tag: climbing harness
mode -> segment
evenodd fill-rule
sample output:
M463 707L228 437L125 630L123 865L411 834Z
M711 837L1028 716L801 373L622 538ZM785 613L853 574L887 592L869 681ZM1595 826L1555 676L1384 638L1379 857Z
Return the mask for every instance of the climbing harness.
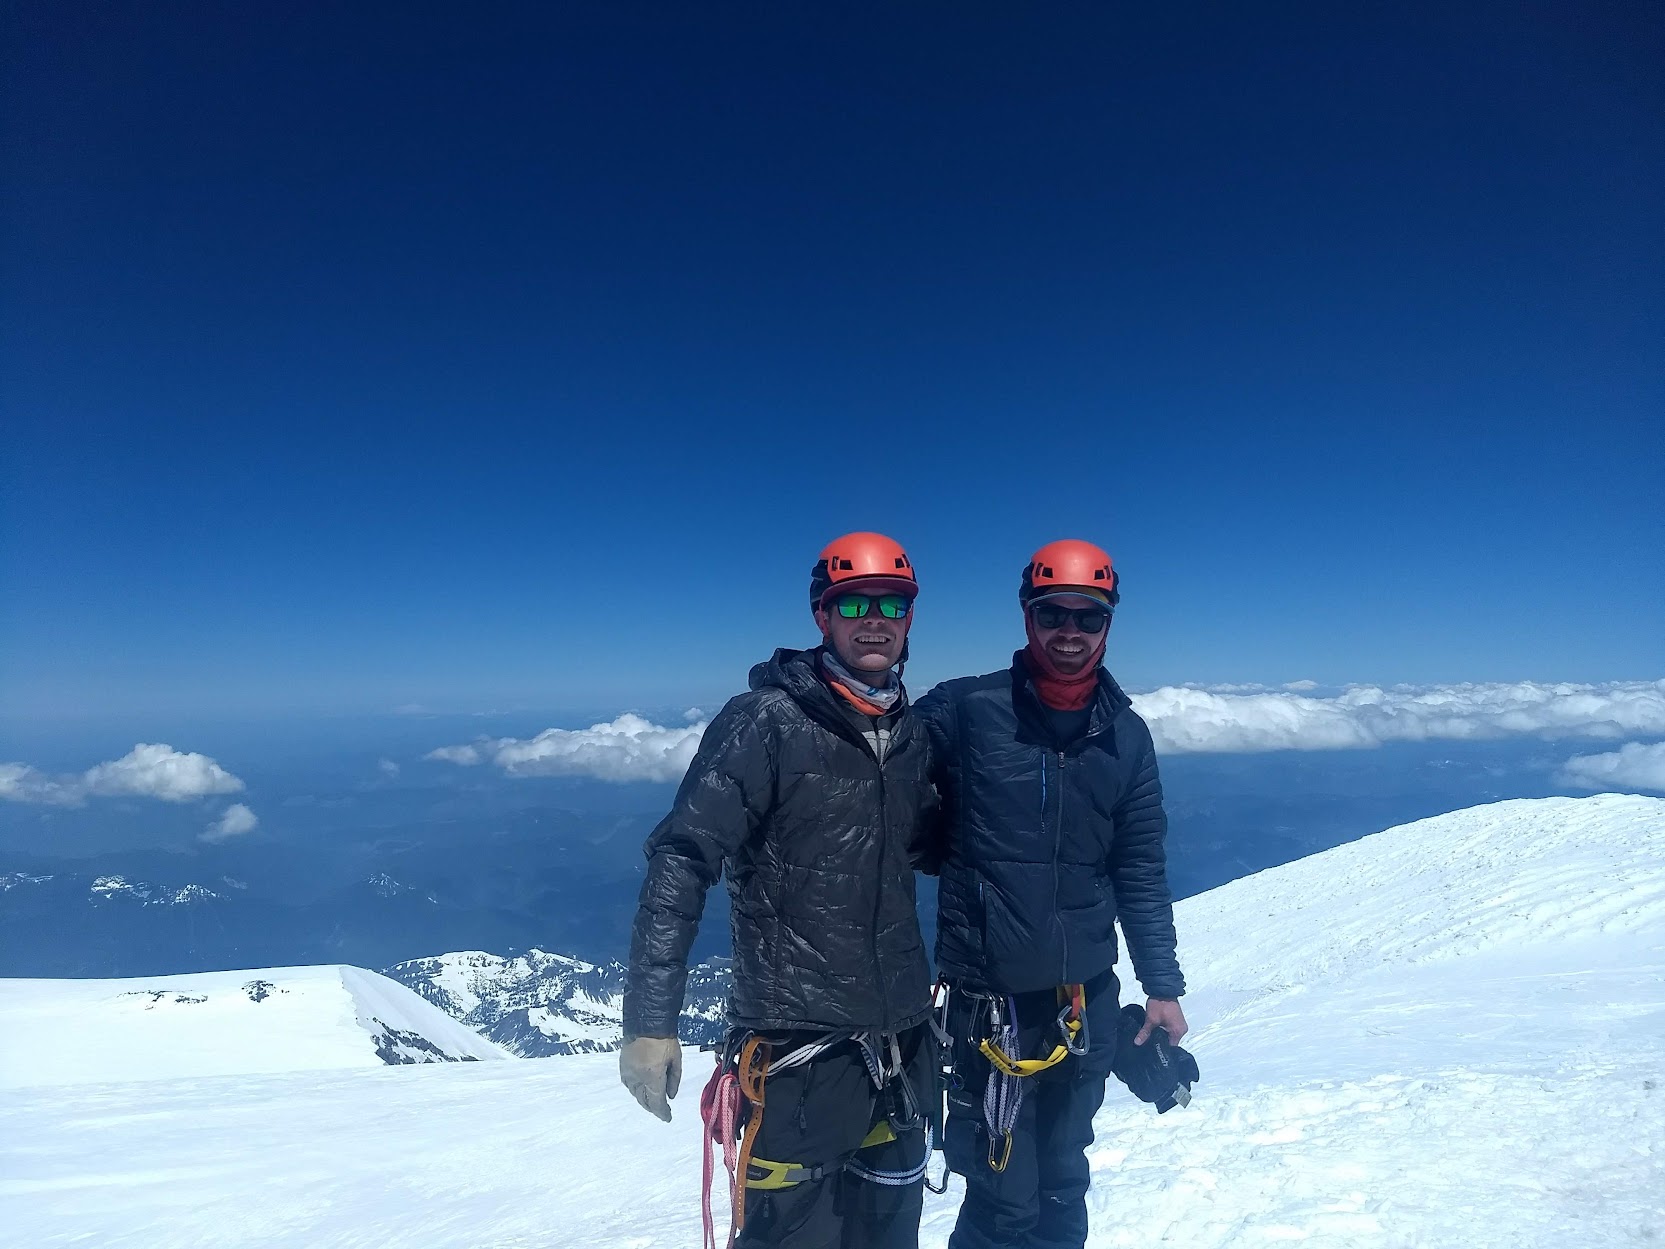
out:
M1077 983L1057 988L1059 1041L1045 1058L1022 1059L1016 1002L1013 996L985 995L962 990L978 1004L973 1009L970 1039L976 1038L982 1030L979 1025L986 1012L987 1029L977 1047L993 1068L984 1088L983 1109L989 1136L988 1166L997 1173L1004 1172L1010 1161L1015 1128L1026 1092L1022 1080L1058 1065L1070 1056L1085 1056L1091 1045L1085 1011L1086 1003L1084 985Z
M774 1057L770 1040L750 1032L730 1036L717 1055L717 1065L701 1096L701 1113L705 1129L702 1177L702 1215L706 1249L717 1249L711 1199L714 1174L714 1146L719 1146L730 1183L731 1209L728 1249L744 1226L746 1189L777 1191L846 1171L864 1180L888 1186L906 1186L924 1178L933 1145L933 1129L909 1081L896 1033L834 1032ZM884 1114L854 1151L822 1165L810 1166L758 1158L752 1152L763 1118L766 1082L782 1071L801 1066L847 1041L856 1044L878 1097L884 1101ZM895 1140L919 1127L924 1122L927 1148L920 1163L904 1171L886 1171L859 1162L860 1151Z

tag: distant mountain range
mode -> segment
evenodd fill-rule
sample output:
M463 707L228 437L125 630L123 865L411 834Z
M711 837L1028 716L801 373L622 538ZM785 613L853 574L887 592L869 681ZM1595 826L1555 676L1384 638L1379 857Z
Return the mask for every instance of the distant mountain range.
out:
M382 972L503 1048L526 1058L617 1050L621 1037L625 968L617 962L596 965L563 955L534 949L512 958L477 951L461 952L402 962ZM678 1033L686 1044L717 1043L723 1037L731 975L730 960L714 958L692 967Z
M445 904L432 892L380 872L311 908L287 908L251 895L246 883L228 876L204 883L162 884L120 875L0 873L0 977L154 976L208 970L340 962L347 951L374 953L411 945L450 930ZM625 968L617 960L597 963L536 948L503 956L476 950L403 960L382 973L413 990L453 1019L517 1055L531 1057L615 1050L620 1042ZM724 1034L730 960L714 956L692 967L680 1034L691 1044L715 1043Z
M559 948L602 961L626 941L637 885L632 879L595 881L589 895L572 900L536 893L511 902L482 900L441 884L411 881L381 870L310 897L276 896L271 884L228 874L169 876L92 872L72 862L49 869L11 870L0 860L0 977L127 977L267 966L334 964L380 967L438 950ZM710 933L725 928L723 907L714 904L707 922ZM188 860L173 868L201 868Z

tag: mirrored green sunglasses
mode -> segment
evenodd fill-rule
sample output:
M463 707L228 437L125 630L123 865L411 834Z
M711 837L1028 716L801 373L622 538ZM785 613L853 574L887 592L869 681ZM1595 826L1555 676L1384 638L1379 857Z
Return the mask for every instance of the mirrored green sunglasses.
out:
M840 617L848 619L858 619L866 616L876 609L879 614L888 619L904 619L911 611L913 600L902 594L887 594L876 596L849 593L837 596L832 603Z

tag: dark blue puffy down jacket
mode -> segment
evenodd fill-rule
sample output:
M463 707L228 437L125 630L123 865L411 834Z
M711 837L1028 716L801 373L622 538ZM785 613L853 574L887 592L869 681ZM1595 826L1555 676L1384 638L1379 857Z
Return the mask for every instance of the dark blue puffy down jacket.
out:
M939 897L937 956L939 972L978 987L1013 993L1090 980L1113 966L1118 953L1113 920L1120 918L1135 972L1147 995L1174 999L1183 993L1165 858L1166 819L1151 733L1114 680L1103 669L1085 735L1060 749L1019 654L1011 669L943 683L917 702L914 710L930 732L948 836Z

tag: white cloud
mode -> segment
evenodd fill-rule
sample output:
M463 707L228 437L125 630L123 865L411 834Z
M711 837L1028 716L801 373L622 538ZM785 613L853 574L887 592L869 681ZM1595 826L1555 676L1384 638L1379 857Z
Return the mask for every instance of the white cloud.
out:
M1665 681L1595 685L1516 683L1384 688L1358 685L1328 698L1251 686L1197 688L1167 687L1133 697L1134 705L1150 726L1159 750L1167 753L1366 749L1394 741L1479 740L1513 736L1608 738L1665 735ZM693 757L706 723L667 728L628 713L611 722L580 730L549 729L530 739L485 739L430 751L426 758L468 767L489 762L513 776L556 775L587 776L613 781L678 781Z
M1561 772L1561 779L1568 784L1600 790L1631 789L1665 793L1665 742L1646 744L1632 742L1622 746L1615 752L1575 757L1568 760Z
M99 764L84 774L83 782L88 792L105 796L148 796L171 802L183 802L210 795L241 792L245 784L210 758L201 754L176 752L167 744L141 744L119 760Z
M378 769L382 776L388 779L396 779L400 774L401 769L398 763L383 756L378 762Z
M52 778L29 765L18 763L0 763L0 798L18 802L64 805L77 805L83 800L78 778L62 780Z
M469 766L488 759L510 776L586 776L618 782L679 780L693 757L706 726L705 721L681 727L663 727L630 713L583 730L547 729L531 739L484 739L473 745L443 747L427 754L427 758Z
M1522 683L1383 688L1357 685L1331 698L1272 691L1236 694L1184 687L1167 687L1134 697L1134 706L1150 725L1159 750L1171 752L1248 752L1285 749L1320 750L1370 748L1391 741L1474 740L1513 736L1616 738L1665 733L1665 681L1594 685Z
M428 760L448 762L462 766L475 766L481 762L481 754L474 746L461 745L437 748L423 757Z
M246 834L258 827L259 819L249 807L241 803L236 803L229 806L218 819L201 834L199 839L206 842L221 842L230 838Z
M1318 682L1308 679L1303 679L1287 683L1282 687L1287 691L1297 693L1306 693L1318 688Z
M206 755L174 751L168 744L140 744L120 760L103 762L78 775L51 777L23 763L0 764L0 799L24 802L78 805L88 796L143 796L171 802L185 802L211 795L241 792L245 783Z

